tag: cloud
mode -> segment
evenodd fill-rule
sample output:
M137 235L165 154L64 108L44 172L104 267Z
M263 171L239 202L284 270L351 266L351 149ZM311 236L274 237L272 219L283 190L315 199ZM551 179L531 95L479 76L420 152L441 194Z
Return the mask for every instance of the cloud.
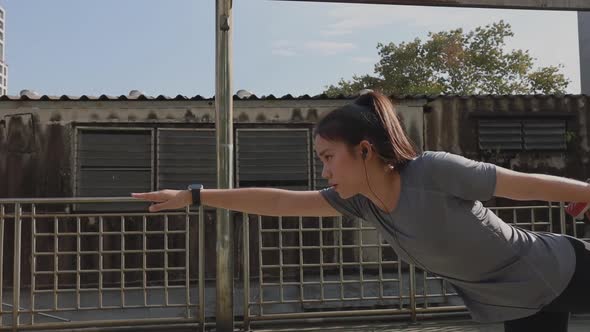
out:
M365 63L373 64L377 63L379 60L379 58L371 56L358 56L350 58L352 61L358 63L367 64Z
M372 5L339 5L326 13L328 23L320 30L323 35L333 36L350 34L354 32L364 32L368 30L388 27L397 28L391 32L393 36L398 28L407 28L428 30L433 32L452 29L461 27L465 30L470 30L476 27L503 20L515 23L522 19L526 19L543 29L548 29L543 22L550 22L556 19L567 17L567 20L575 20L575 12L569 12L487 9L431 7L413 6ZM551 25L557 28L557 23Z
M295 46L292 42L285 40L280 40L273 42L271 49L271 54L281 56L289 56L287 57L295 56L298 54Z
M416 28L437 30L461 27L474 27L486 22L492 22L491 17L499 18L517 15L523 11L516 13L515 11L484 9L448 8L442 8L411 6L371 5L343 5L329 11L327 15L330 22L320 31L324 35L344 35L365 30L381 28L388 26L404 26L408 28Z
M356 31L378 28L392 23L391 10L390 6L375 6L343 5L328 12L328 16L331 21L320 33L325 36L345 35L350 34Z
M295 56L298 54L294 51L285 49L272 49L271 53L274 55L285 56Z
M315 40L304 42L297 42L285 40L274 41L271 48L271 52L273 55L284 56L296 56L305 54L310 55L315 55L328 56L341 54L356 48L355 44L347 42L321 41Z
M416 36L424 40L428 32L437 32L460 28L467 31L503 20L511 25L515 36L507 39L507 50L518 49L529 50L531 55L538 60L534 62L539 66L564 64L563 72L572 80L568 92L579 93L579 54L576 12L487 9L425 7L413 6L369 5L338 5L327 11L325 22L319 29L322 36L345 36L349 39L353 33L368 44L380 42L400 42L399 35L407 36L408 30L417 32ZM383 31L391 31L391 40L376 40L373 35L383 36ZM351 59L356 62L370 61L362 57Z
M355 44L347 42L318 41L309 41L304 43L304 48L314 53L322 55L335 55L339 54L344 53L353 49L356 48Z
M353 33L353 30L349 29L328 29L320 31L320 34L327 37L338 36L345 35L349 35Z

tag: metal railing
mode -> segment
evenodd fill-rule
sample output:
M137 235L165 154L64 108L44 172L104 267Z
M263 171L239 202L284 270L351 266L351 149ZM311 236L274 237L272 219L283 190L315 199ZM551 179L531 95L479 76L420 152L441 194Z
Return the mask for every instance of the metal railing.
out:
M0 300L0 330L51 329L140 325L184 324L204 326L204 263L203 210L162 213L93 212L84 207L118 204L137 204L137 200L129 198L77 198L73 199L34 199L0 200Z
M131 204L140 204L133 198L62 198L56 199L24 199L0 200L0 330L21 330L160 325L206 326L205 304L214 301L214 286L205 284L205 233L203 209L160 213L126 212ZM235 317L243 317L243 328L248 329L253 322L316 318L334 318L384 315L412 320L424 317L467 313L460 298L446 281L400 260L376 229L364 221L339 217L270 217L241 214L241 225L236 225L236 231L243 234L235 240L241 242L242 256L236 262L243 284L236 282L239 298ZM547 231L577 236L585 225L566 216L562 205L549 205L489 208L506 222L536 231ZM110 206L118 206L118 212L104 212ZM144 211L147 205L133 210Z
M386 315L416 320L418 316L435 316L439 314L467 314L462 301L449 283L440 278L407 263L400 261L381 235L364 221L344 218L298 218L250 216L243 215L244 267L244 325L248 328L251 322L287 319L294 319ZM584 226L583 222L566 218L562 204L507 207L493 207L489 208L506 222L525 229L577 235L577 229ZM252 241L255 245L250 247Z

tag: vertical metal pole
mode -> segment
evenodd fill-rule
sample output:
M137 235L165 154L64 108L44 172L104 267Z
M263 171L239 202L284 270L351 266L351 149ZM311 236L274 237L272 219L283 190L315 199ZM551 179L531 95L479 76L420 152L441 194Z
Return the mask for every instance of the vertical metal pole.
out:
M410 267L410 281L409 279L410 287L410 302L411 318L412 322L416 322L417 321L416 288L416 279L415 266L414 264L410 264L409 269Z
M247 213L242 213L243 221L243 258L244 272L243 289L244 297L243 301L244 311L243 317L244 325L244 331L250 331L250 265L249 267L250 262L249 247L250 249L249 238L249 217Z
M590 11L578 11L578 28L580 69L581 81L581 94L590 94L590 68L588 68L590 63Z
M566 222L565 203L563 202L559 202L560 210L560 222L561 234L567 234L566 227ZM575 219L573 222L574 228L575 226Z
M216 90L215 97L216 117L218 189L226 189L233 187L233 112L232 79L232 0L216 0ZM229 210L217 209L216 232L216 330L222 332L233 331L234 325L233 302L234 298L233 277L233 226L230 219L230 214Z
M4 239L5 241L4 232L4 225L6 212L5 207L2 203L0 206L0 326L2 326L4 321L4 271L3 267L4 261Z
M19 313L20 309L20 282L21 274L20 276L21 258L21 228L22 222L21 218L22 214L22 210L21 206L18 202L16 205L15 203L14 218L14 246L13 279L13 319L12 324L13 331L17 331L20 323L19 319L20 317Z
M198 212L198 270L199 304L199 315L200 327L199 332L204 332L205 330L205 277L204 273L205 269L205 260L204 256L205 240L204 215L204 210L201 205Z

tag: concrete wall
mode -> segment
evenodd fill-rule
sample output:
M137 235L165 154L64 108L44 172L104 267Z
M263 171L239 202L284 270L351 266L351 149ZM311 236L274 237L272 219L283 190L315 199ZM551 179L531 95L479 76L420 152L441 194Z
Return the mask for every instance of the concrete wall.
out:
M160 126L184 128L190 128L214 125L215 116L213 100L149 101L81 101L38 100L18 101L0 101L0 197L71 197L73 192L72 177L73 161L72 148L76 126L141 127ZM286 127L300 125L311 127L322 115L351 101L342 99L295 99L293 100L236 100L234 107L234 115L235 127L246 126L269 126ZM418 147L422 148L422 131L423 123L422 110L423 100L408 100L400 102L398 107L400 115L404 120L406 130Z
M581 12L578 12L578 26L580 61L581 89L582 94L590 95L590 11L585 11Z
M428 150L441 150L459 154L472 159L487 161L511 169L525 172L558 175L583 180L590 177L590 147L588 143L589 131L588 123L590 111L587 96L567 96L563 97L551 96L503 96L499 97L442 97L430 102L425 108L424 121L424 135L425 145ZM566 122L567 149L563 151L482 151L478 145L478 119L483 115L511 116L518 113L521 118L561 116ZM502 205L502 199L491 203Z

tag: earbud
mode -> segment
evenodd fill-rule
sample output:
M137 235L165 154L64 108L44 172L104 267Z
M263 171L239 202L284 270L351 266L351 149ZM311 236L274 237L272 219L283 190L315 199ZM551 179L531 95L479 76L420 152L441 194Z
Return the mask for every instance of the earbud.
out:
M367 148L363 148L362 151L362 158L365 159L366 159L366 157L368 153L368 152Z

